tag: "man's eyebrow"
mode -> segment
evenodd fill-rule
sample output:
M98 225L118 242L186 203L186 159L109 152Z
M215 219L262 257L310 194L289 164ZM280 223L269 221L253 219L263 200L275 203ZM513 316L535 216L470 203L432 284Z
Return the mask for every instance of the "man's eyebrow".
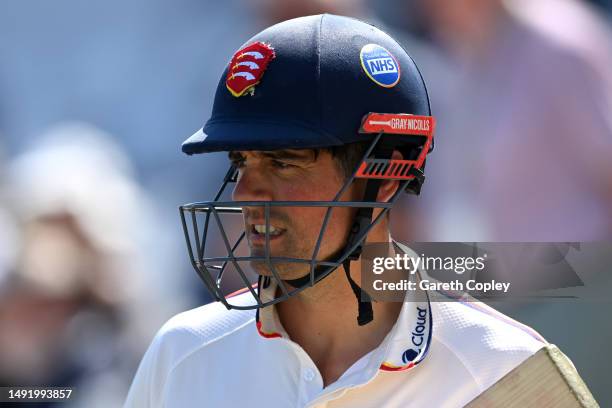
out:
M275 159L280 159L306 161L315 161L317 156L314 150L309 149L299 150L290 150L284 149L286 150L263 151L259 151L256 153L265 157ZM243 159L244 155L239 151L230 151L228 154L229 159L233 161L238 161Z
M315 161L315 155L313 150L308 149L306 150L283 150L267 151L261 152L264 156L276 159L303 160L306 161Z

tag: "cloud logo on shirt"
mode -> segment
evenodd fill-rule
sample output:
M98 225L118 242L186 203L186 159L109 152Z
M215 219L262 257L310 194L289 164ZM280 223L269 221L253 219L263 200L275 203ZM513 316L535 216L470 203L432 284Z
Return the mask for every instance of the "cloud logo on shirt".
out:
M419 351L415 350L411 348L412 349L408 349L403 353L402 357L402 361L406 364L415 360L419 353Z
M428 333L426 325L427 325L427 308L423 308L418 306L416 308L416 324L412 332L412 338L411 338L414 348L410 348L405 351L402 356L402 360L405 364L415 360L421 352L422 346L426 346L426 337Z

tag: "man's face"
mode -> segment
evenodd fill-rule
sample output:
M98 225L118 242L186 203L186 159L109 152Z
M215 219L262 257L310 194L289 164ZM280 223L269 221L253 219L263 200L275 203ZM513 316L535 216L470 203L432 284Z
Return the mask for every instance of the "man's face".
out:
M239 170L238 180L233 193L233 200L238 201L331 201L345 182L345 177L338 164L329 152L320 151L318 155L312 150L280 150L267 152L248 151L230 152L230 158ZM270 211L270 256L299 258L308 260L312 258L316 242L328 207L287 207L271 206ZM355 209L335 207L332 211L317 258L319 260L327 260L344 247L353 218ZM243 207L246 236L252 256L265 256L266 240L264 207ZM310 265L289 262L273 264L282 279L294 279L306 275L309 271ZM271 272L265 262L258 261L250 263L259 275L270 276ZM340 200L356 200L356 188L352 185Z

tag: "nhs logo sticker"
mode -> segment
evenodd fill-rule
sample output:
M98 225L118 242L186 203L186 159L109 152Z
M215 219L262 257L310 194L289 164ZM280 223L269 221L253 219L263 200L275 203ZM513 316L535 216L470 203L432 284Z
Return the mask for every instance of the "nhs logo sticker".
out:
M398 62L392 54L384 48L376 44L368 44L362 47L360 54L361 65L368 77L377 84L383 87L391 88L399 82L400 76L400 68Z

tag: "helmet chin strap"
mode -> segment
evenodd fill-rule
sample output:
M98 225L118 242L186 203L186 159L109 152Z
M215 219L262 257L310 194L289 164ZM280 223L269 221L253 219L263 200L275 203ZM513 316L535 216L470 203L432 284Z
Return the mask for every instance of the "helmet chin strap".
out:
M362 251L365 238L362 241L344 261L343 265L347 279L356 298L358 306L358 311L357 322L359 326L364 326L373 320L373 310L371 296L357 284L350 274L350 263L359 259ZM337 254L341 254L354 245L361 235L361 231L365 231L372 222L373 207L360 207L357 212L344 248L340 250ZM366 189L364 195L364 202L376 202L378 193L382 180L378 179L369 179L366 184ZM293 287L300 288L310 283L310 273L302 277L290 280L284 281ZM392 150L387 150L377 149L374 155L375 158L387 159L391 158ZM315 281L321 276L326 269L323 267L317 267L314 271L314 277ZM341 255L336 255L332 258L338 259Z
M373 313L372 300L368 293L357 284L351 276L350 271L350 263L359 259L362 251L365 238L346 259L343 264L346 276L349 283L357 300L358 306L358 312L357 321L359 326L365 325L373 320ZM353 246L363 230L365 230L372 222L373 207L361 207L357 213L347 241L347 247ZM376 201L381 180L377 179L369 179L366 185L366 190L364 196L364 201Z

